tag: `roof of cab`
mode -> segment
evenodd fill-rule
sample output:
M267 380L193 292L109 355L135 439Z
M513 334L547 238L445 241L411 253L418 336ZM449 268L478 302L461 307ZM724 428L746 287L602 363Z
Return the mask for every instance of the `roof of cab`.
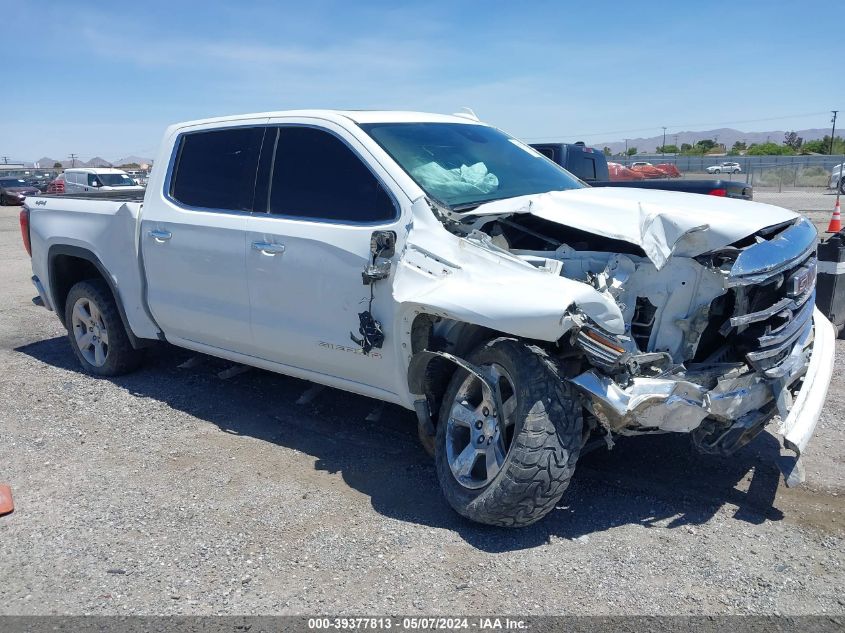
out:
M319 118L337 122L342 119L350 120L358 124L373 123L412 123L427 122L475 124L483 124L468 115L447 115L431 113L408 111L348 110L306 109L304 110L291 110L232 115L190 121L179 123L172 127L179 128L238 121L268 118L302 117Z

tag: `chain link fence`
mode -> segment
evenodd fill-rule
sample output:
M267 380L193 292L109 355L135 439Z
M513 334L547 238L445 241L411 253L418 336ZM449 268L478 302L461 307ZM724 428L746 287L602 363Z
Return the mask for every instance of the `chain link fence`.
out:
M755 200L789 208L801 212L832 212L835 202L837 185L843 176L833 177L834 170L840 171L845 159L844 155L770 156L700 156L648 154L639 154L632 157L611 157L607 159L630 167L635 162L647 162L657 165L664 163L672 164L679 170L684 178L697 178L739 180L753 186ZM734 164L728 167L725 163Z

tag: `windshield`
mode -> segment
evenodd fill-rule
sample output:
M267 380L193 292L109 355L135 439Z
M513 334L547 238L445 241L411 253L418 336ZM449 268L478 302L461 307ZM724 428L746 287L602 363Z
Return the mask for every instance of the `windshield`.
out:
M0 186L8 188L21 187L28 187L27 183L21 179L8 179L0 179Z
M377 123L360 125L417 183L425 192L438 201L452 208L467 208L491 201L531 194L580 188L585 186L571 174L550 161L537 151L493 128L481 125L454 123Z
M130 177L125 174L103 173L105 174L96 174L103 186L115 187L124 186L132 186L136 184Z

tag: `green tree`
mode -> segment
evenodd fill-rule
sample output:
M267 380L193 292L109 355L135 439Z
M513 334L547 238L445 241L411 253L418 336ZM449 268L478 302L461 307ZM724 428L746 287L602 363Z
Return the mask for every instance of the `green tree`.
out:
M680 152L679 148L673 144L669 144L664 146L658 146L656 149L658 153L665 153L676 154Z
M602 151L605 156L611 156L612 154L612 150L607 146L605 146Z
M54 169L62 169L63 165L59 162L55 162L53 166Z
M703 139L698 141L695 145L702 153L706 153L712 150L718 146L715 141L711 139Z
M830 135L825 135L822 139L806 141L801 148L802 153L830 154ZM845 141L839 136L834 137L833 150L833 154L845 154Z
M637 154L637 148L635 147L630 147L627 151L627 155L629 156L633 156Z
M802 138L797 136L797 133L793 131L788 131L790 132L785 133L784 140L784 145L796 151L800 148L803 142Z
M687 143L682 143L681 147L680 149L682 153L687 153L692 151L693 150L693 146L691 144Z
M131 163L123 164L118 167L121 169L130 169L135 170L140 169L140 165L137 163L133 162Z
M731 149L731 151L738 153L747 149L747 144L743 141L736 141L733 145Z
M748 148L747 155L759 156L764 155L792 155L796 152L790 147L785 145L780 145L773 142L765 142L767 143L753 144Z

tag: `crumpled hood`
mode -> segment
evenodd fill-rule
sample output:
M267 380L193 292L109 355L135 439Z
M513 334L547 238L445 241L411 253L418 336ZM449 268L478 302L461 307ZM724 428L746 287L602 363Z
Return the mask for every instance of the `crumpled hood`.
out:
M579 189L524 196L482 204L467 215L480 216L499 214L529 213L546 220L610 238L624 241L640 246L659 270L672 255L692 257L724 247L765 228L794 220L799 216L794 212L772 205L705 195L632 188L587 187Z

